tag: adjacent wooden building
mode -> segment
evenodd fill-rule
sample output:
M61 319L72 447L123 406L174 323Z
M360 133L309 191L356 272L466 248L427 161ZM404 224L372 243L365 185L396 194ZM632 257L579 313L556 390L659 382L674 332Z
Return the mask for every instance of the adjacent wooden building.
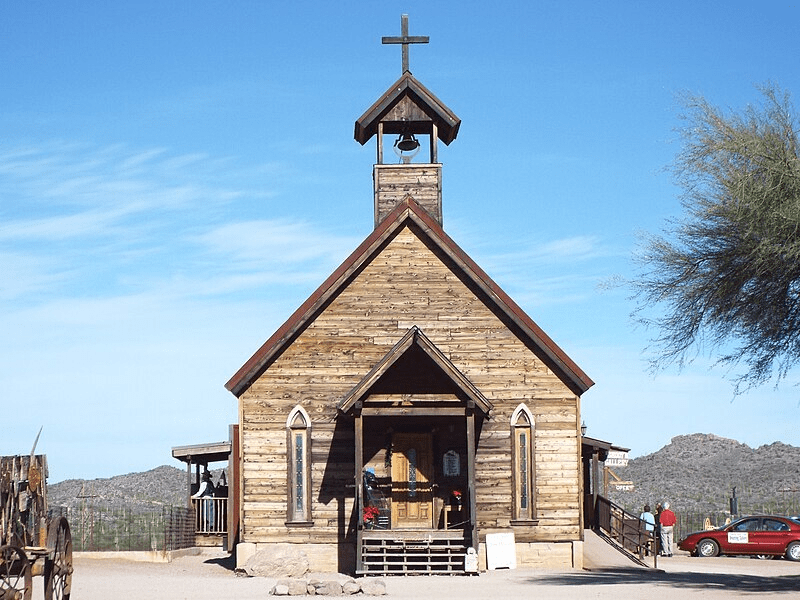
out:
M437 162L437 144L455 141L461 121L407 70L355 123L355 138L361 145L376 137L378 159L373 171L375 229L363 242L232 377L226 386L239 401L239 548L248 552L271 545L300 545L315 569L362 573L459 572L472 568L472 547L482 567L501 553L521 566L581 567L583 535L580 396L594 383L478 265L444 232L442 224L442 165ZM399 164L384 163L384 138L393 139L401 157ZM428 161L414 162L406 154L426 150Z

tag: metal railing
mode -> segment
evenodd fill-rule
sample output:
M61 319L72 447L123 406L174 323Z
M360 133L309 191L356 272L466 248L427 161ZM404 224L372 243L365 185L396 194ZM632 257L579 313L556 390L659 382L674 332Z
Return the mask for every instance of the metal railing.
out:
M197 534L210 534L219 535L227 533L228 510L228 498L214 497L209 498L193 498L192 501L195 517L195 530Z

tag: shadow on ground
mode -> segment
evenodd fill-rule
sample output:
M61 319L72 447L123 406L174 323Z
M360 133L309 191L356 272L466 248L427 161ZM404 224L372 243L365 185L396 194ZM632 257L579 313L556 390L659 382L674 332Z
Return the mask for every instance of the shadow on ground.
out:
M795 591L800 591L800 575L770 577L765 576L683 572L669 572L622 568L616 569L539 577L529 580L533 583L544 583L568 586L577 586L654 584L684 589L689 588L737 591L743 593L765 593Z
M219 566L229 571L233 572L236 567L236 561L235 557L232 553L231 555L223 557L217 557L209 559L204 561L204 564L211 564Z

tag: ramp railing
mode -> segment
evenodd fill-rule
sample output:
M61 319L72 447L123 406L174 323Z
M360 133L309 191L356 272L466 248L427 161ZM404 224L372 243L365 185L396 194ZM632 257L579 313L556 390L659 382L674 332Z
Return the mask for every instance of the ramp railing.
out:
M622 507L599 495L595 506L597 527L606 533L607 537L614 541L625 552L645 566L644 559L649 556L653 556L653 568L657 568L657 559L659 551L659 541L654 529L648 531L648 524L637 516L627 512Z

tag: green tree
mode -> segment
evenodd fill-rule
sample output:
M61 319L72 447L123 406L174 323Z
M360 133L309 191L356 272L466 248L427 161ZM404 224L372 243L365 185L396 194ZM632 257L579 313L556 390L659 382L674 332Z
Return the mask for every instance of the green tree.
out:
M761 384L775 376L779 382L800 359L800 168L797 119L788 94L771 85L762 88L763 102L739 112L725 113L698 96L686 98L681 148L673 167L686 215L668 223L663 235L650 235L643 240L636 257L640 270L633 282L637 309L634 316L657 332L651 347L651 365L656 371L673 364L682 367L702 352L733 368L737 393Z

